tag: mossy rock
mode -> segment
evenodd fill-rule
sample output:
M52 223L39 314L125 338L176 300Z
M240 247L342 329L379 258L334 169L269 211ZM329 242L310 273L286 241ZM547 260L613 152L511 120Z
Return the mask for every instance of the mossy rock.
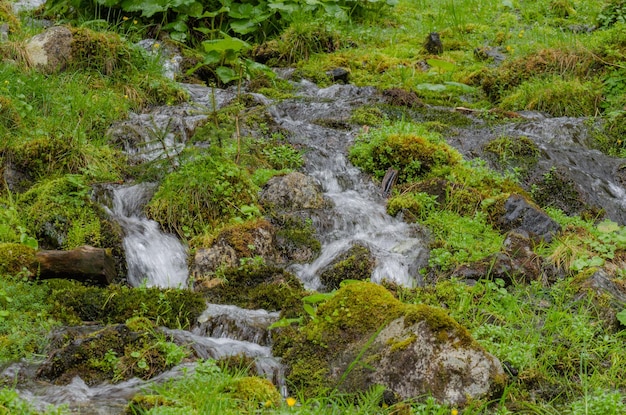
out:
M227 223L233 218L242 216L243 205L254 206L257 198L257 188L253 183L247 171L230 160L209 156L195 159L183 165L176 171L166 176L146 208L148 216L158 222L168 231L185 238L204 234L207 229L211 230Z
M254 406L272 407L279 406L281 399L281 395L271 381L267 379L258 377L248 376L249 377L236 378L224 388L224 392L228 393L234 398L242 401L242 405L246 407L251 404L258 404Z
M496 165L501 171L514 170L518 171L523 177L527 177L538 162L540 151L537 145L530 138L523 136L517 137L501 136L490 141L483 146L486 158Z
M14 243L0 243L0 274L16 275L26 269L31 275L35 275L36 271L36 265L35 254L36 250L25 245Z
M264 309L268 311L277 311L282 310L284 317L295 317L301 313L301 298L305 296L305 291L297 277L283 269L271 266L263 265L248 264L237 268L230 268L223 271L223 279L208 280L203 287L202 283L198 288L209 302L220 304L231 304L250 309Z
M286 262L307 263L312 261L318 256L321 251L321 244L317 238L316 232L310 221L298 214L280 213L271 213L271 223L277 228L276 233L276 248Z
M205 302L200 294L185 290L152 288L132 288L124 286L111 285L105 288L95 287L88 287L74 281L56 280L49 280L45 282L51 287L50 301L57 305L57 318L62 321L72 320L93 321L107 323L122 323L133 317L144 317L163 326L175 329L182 328L189 328L195 324L198 317L206 307Z
M97 71L105 75L111 75L117 71L128 71L132 69L132 65L133 59L135 62L143 60L138 50L131 47L129 43L124 41L118 34L111 32L97 32L84 27L71 28L72 36L72 58L69 66L74 69L85 69Z
M590 206L585 200L585 196L582 190L569 175L569 174L564 168L556 167L545 172L530 179L531 196L536 203L543 208L550 207L559 209L568 215L583 215L592 216L599 213L599 208Z
M317 307L315 318L311 320L295 334L287 329L285 335L292 339L286 342L278 342L280 348L274 352L282 352L284 360L289 366L287 377L294 387L308 396L315 396L334 388L349 392L363 392L373 385L371 380L375 378L389 388L398 390L404 399L417 397L407 395L401 387L411 376L392 378L393 371L398 369L378 371L381 358L393 361L394 356L400 361L418 361L422 364L430 365L414 348L426 347L423 351L438 359L443 358L434 351L443 348L454 354L457 349L474 357L470 359L483 365L494 385L502 369L497 360L489 355L474 341L469 332L441 309L421 304L415 305L403 304L382 286L367 282L355 282L344 286L326 301ZM434 392L438 399L445 400L444 395L425 382L417 387L423 393ZM482 393L489 393L491 383L481 384ZM466 396L455 395L455 402L464 402ZM446 381L441 383L441 390L450 390ZM474 381L464 377L463 384L470 384ZM409 365L401 370L411 371L413 367ZM443 372L436 375L446 377L449 373ZM379 333L388 333L380 337Z
M120 324L103 328L89 334L69 335L64 346L54 351L38 370L37 377L60 384L67 384L76 376L80 376L89 385L94 385L106 381L118 382L133 377L149 379L176 364L168 357L168 350L176 346L172 343L168 344L158 337L153 326L148 330L133 331L126 325Z
M41 247L47 249L71 249L84 245L102 248L118 246L120 241L102 208L90 199L91 188L86 183L84 177L76 175L67 175L63 177L41 182L19 197L19 205L25 212L30 234L36 235Z
M357 243L345 252L341 254L330 264L321 271L320 280L328 292L339 288L342 281L347 280L369 280L375 264L369 248L362 244Z
M123 413L125 415L134 415L147 413L149 411L161 407L173 407L178 406L176 402L168 399L160 395L148 395L138 394L133 397L126 407Z

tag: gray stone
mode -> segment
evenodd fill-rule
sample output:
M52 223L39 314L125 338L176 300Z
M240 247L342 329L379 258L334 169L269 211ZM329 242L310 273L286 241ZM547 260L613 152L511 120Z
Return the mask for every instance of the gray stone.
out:
M48 29L44 32L32 37L25 46L25 50L28 62L32 66L47 73L52 73L64 70L71 57L72 34L68 28L60 26L56 26Z
M548 215L539 208L530 204L525 198L519 195L514 194L509 197L505 203L505 212L500 221L500 226L505 230L520 229L535 235L549 242L552 238L560 229L560 225L549 217Z
M345 379L345 385L357 384L361 388L374 385L383 385L400 399L404 400L426 395L431 395L439 401L452 405L461 406L473 399L479 399L497 394L504 383L506 376L499 360L485 351L473 341L468 343L468 334L457 330L448 330L446 334L434 332L425 320L406 325L405 316L393 321L382 330L365 353L361 360L374 370L359 365L359 369L352 370ZM341 375L346 368L344 364L357 358L360 349L356 348L343 355L343 363L336 366L338 370L334 375Z
M298 172L293 172L283 176L278 176L271 178L261 192L259 199L262 204L267 207L292 211L302 209L319 209L328 205L323 195L321 186L317 181L310 177Z

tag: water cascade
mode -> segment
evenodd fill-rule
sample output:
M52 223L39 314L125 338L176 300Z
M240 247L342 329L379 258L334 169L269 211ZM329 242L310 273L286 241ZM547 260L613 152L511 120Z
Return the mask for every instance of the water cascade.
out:
M379 99L374 88L361 88L350 85L334 85L328 88L321 89L304 80L300 85L301 97L284 101L271 108L272 115L280 126L291 133L290 141L305 148L305 171L320 182L326 195L333 203L335 207L313 219L319 231L322 248L321 255L311 264L295 265L292 269L309 289L319 289L319 272L339 255L357 243L367 246L375 259L375 267L371 278L375 283L386 279L405 286L421 285L419 269L427 264L428 250L417 226L408 224L387 214L381 189L347 160L347 150L358 132L355 128L342 130L325 127L318 121L331 120L344 121L349 119L352 110L361 105L375 102Z
M112 206L108 210L112 218L121 225L124 232L123 243L127 265L127 279L130 285L136 287L141 285L163 287L186 288L188 276L186 247L173 235L162 232L158 223L147 218L143 213L143 208L148 201L154 189L154 185L143 183L135 185L115 187L111 189L112 195Z

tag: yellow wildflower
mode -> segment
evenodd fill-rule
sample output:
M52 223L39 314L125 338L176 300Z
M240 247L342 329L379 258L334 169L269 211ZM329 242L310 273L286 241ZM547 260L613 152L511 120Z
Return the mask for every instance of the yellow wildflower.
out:
M158 43L154 43L153 47L156 49L158 49L160 46L160 44Z
M522 38L524 36L524 32L526 31L522 30L521 30L518 35L519 38Z
M459 413L457 409L452 409L451 411L451 415L458 415L458 413Z
M137 19L133 20L133 24L137 24L139 22L136 20Z
M296 399L292 397L288 397L286 400L286 404L290 407L292 407L296 404L297 400Z
M123 19L123 21L127 21L129 18L126 16L124 16Z
M124 98L127 99L128 99L128 95L124 95Z

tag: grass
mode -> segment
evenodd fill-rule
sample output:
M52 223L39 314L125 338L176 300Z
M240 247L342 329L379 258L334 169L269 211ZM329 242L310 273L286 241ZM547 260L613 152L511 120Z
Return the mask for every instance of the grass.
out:
M538 110L557 116L593 116L607 120L607 129L597 133L598 148L612 155L626 155L623 132L626 85L626 26L604 15L602 30L586 30L597 24L605 3L591 0L444 0L436 2L401 0L395 8L342 22L325 19L323 24L303 14L279 40L280 55L303 74L320 74L339 65L350 70L352 84L413 90L426 104L469 107L475 109ZM494 401L474 401L462 414L620 414L626 412L623 347L626 332L613 315L624 306L611 303L609 297L582 289L582 282L601 265L618 285L625 284L626 229L612 223L568 217L556 209L546 210L565 230L550 243L540 244L535 250L563 275L557 282L508 285L499 280L478 282L471 287L461 281L441 279L437 284L416 290L398 289L400 298L406 303L423 303L446 308L452 317L468 328L479 343L515 371L502 397ZM124 41L143 31L132 17L109 27L102 21L83 21L79 36L86 53L92 45L102 54L71 66L67 72L45 76L25 66L20 50L26 38L34 34L34 28L15 29L0 49L13 60L0 62L0 160L28 172L23 192L3 186L0 195L0 243L32 243L45 218L56 212L76 212L66 247L100 242L98 221L87 197L92 184L142 176L128 167L119 149L105 137L109 126L132 111L179 102L185 95L173 84L161 77L157 60L134 49ZM503 237L489 221L502 196L519 190L514 177L499 176L479 163L462 162L439 133L448 121L437 119L437 123L390 122L384 109L373 107L369 113L353 115L355 123L377 126L358 139L353 161L380 179L395 151L404 156L429 152L433 157L412 160L389 207L413 212L415 220L431 228L434 241L431 267L441 273L500 251ZM152 176L164 180L149 209L165 226L187 238L205 239L225 224L259 216L255 192L270 176L301 167L302 151L290 147L256 107L246 108L243 101L219 113L191 140L219 144L218 154L183 153L176 171L163 169ZM386 414L454 414L456 410L426 397L420 400L381 405L382 390L375 389L354 397L336 394L307 398L295 389L293 400L280 400L269 385L265 395L245 394L240 386L250 380L247 373L225 370L208 360L193 373L134 399L135 413ZM0 363L42 357L47 333L60 323L55 319L48 288L18 275L0 277ZM0 390L0 413L36 413L9 387ZM434 30L440 34L444 47L443 55L430 55L421 48L425 37ZM416 187L422 180L446 180L448 193L439 198ZM473 50L483 47L497 48L506 59L500 66L477 57ZM286 95L272 80L261 90L277 97ZM324 44L307 45L314 35L324 35ZM417 136L422 139L420 148L412 147ZM65 413L63 407L47 413Z

